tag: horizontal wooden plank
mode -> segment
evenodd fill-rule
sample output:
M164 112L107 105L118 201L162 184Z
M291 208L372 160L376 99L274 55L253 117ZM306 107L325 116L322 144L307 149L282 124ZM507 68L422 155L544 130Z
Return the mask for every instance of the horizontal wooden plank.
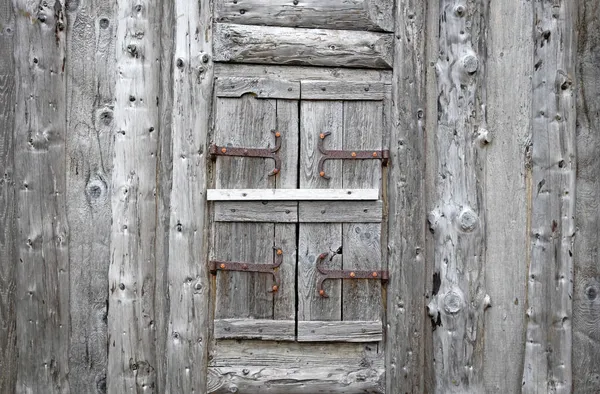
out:
M214 60L220 62L296 65L326 66L364 68L392 68L392 53L393 35L388 33L362 32L355 31L256 26L215 23Z
M217 22L257 25L293 27L322 28L344 30L354 30L393 31L394 25L392 9L394 0L303 0L295 4L289 0L271 0L267 2L263 0L217 0L215 6L215 18Z
M216 319L214 322L214 337L217 339L225 339L229 338L242 339L255 339L268 340L291 341L295 340L295 320L278 320L256 319Z
M291 201L282 202L264 201L250 201L246 202L230 201L218 201L214 203L214 220L217 222L265 222L294 223L298 221L298 206L297 202Z
M340 204L339 202L323 201L312 202L312 201L300 202L298 208L298 216L299 222L306 223L349 223L353 222L366 223L376 223L382 221L383 209L383 203L380 201L351 201Z
M375 100L377 101L384 100L387 95L391 94L391 86L387 85L382 82L342 81L301 81L301 99L328 100Z
M382 321L298 321L298 342L305 342L332 341L353 342L374 342L382 340Z
M338 201L353 200L378 200L379 194L379 189L207 189L207 200L212 201L299 201L313 200L315 201L332 200Z
M216 79L215 86L215 90L217 97L240 97L246 94L250 94L258 98L300 99L300 84L296 81L288 81L279 79L263 78L229 77L221 77Z
M277 365L276 358L272 364L267 366L234 366L208 367L208 393L220 393L227 394L237 392L247 394L295 394L318 393L341 393L348 394L371 393L385 393L385 367L374 368L368 365L352 365L334 364L316 367L310 365L299 367L282 367Z

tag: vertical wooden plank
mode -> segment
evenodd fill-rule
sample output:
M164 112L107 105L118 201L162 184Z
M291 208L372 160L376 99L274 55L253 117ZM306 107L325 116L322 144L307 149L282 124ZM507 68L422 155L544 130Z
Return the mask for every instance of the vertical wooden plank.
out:
M348 101L343 103L343 150L377 150L382 149L383 133L383 101ZM381 252L381 223L348 223L342 225L343 269L372 270L382 269ZM382 290L380 281L347 279L342 282L342 314L343 320L382 320ZM342 183L344 188L371 188L382 189L382 166L380 160L364 160L356 161L346 160L342 162L343 168Z
M160 58L159 37L161 21L161 9L148 1L127 0L118 3L116 15L116 60L117 76L115 93L114 121L115 133L112 180L112 220L109 275L109 335L107 392L126 392L151 391L156 390L156 367L154 296L155 276L156 186L157 174L159 78L160 70L157 66Z
M341 280L329 280L325 282L324 288L330 298L320 297L316 289L317 273L316 264L319 253L331 252L331 257L326 260L327 267L333 269L342 269L342 258L334 253L342 246L342 233L341 224L323 223L299 223L298 262L298 326L304 321L327 320L341 320ZM300 120L300 188L342 188L342 163L338 160L328 161L325 165L325 170L332 179L326 180L319 175L318 164L320 156L317 146L320 133L331 132L324 143L327 149L342 149L343 133L343 103L339 101L301 101Z
M485 217L484 180L486 164L487 129L485 108L486 102L484 75L486 61L485 36L487 17L487 4L471 1L460 5L451 0L442 0L440 4L440 47L437 65L438 87L438 121L434 142L438 159L435 169L438 175L434 184L436 203L428 218L430 229L433 233L435 274L439 275L440 285L428 306L430 316L436 325L433 339L436 392L483 392L483 314L489 303L484 281L486 221Z
M213 74L212 51L211 4L209 0L194 2L178 0L173 4L171 19L175 29L168 24L163 33L163 40L168 41L167 32L173 34L173 56L169 66L173 73L171 90L173 107L171 120L172 156L172 188L170 198L170 214L167 276L168 280L169 307L166 351L165 392L204 392L206 387L208 330L210 318L209 313L209 274L207 268L208 225L205 192L207 186L208 138L212 108ZM166 166L170 158L168 154L163 160Z
M424 376L427 370L424 363L425 300L423 296L425 285L425 189L425 139L424 116L426 95L425 90L425 37L427 2L416 0L397 0L395 7L395 37L394 64L392 88L392 112L390 128L390 166L388 176L388 232L387 259L389 263L390 279L387 286L387 325L385 351L386 379L386 393L424 392Z
M523 389L524 393L546 392L567 393L572 392L572 376L571 363L572 341L571 322L572 316L573 264L575 176L576 161L575 146L575 105L573 84L575 68L575 22L576 2L540 0L534 3L534 54L532 114L533 118L532 141L532 180L530 262L527 295L527 326Z
M600 111L600 64L598 60L598 48L600 44L600 1L594 0L580 3L578 13L577 79L578 83L577 116L577 167L576 220L578 231L575 241L575 254L573 305L573 393L600 392L600 262L598 254L598 245L600 241L600 154L600 134L600 119L597 115Z
M521 388L524 351L527 264L528 260L527 243L528 190L530 178L530 167L526 157L530 142L531 92L530 74L533 67L533 38L531 34L532 8L530 1L519 0L506 2L490 2L489 29L487 44L489 61L486 73L487 108L489 140L485 181L485 211L487 219L486 250L486 272L485 285L494 306L486 312L484 333L485 343L484 371L485 393L519 392ZM507 86L508 79L512 83Z
M110 257L110 242L111 214L110 183L112 160L112 146L114 135L113 108L115 77L114 1L95 1L86 4L70 2L67 11L67 55L65 73L71 76L67 80L67 128L70 132L70 137L67 141L67 213L70 231L69 253L70 279L70 309L71 329L69 355L70 388L75 392L106 392L107 342L107 305L109 284L107 274Z
M15 40L16 92L15 137L15 178L18 189L17 239L19 259L15 261L17 277L16 289L18 372L16 392L68 393L68 351L70 326L69 315L69 283L68 248L69 232L66 215L66 190L65 151L66 129L65 24L65 10L61 2L49 0L41 5L39 1L19 0L14 2L16 19Z
M240 98L216 98L215 143L220 146L260 148L273 147L275 139L271 131L276 129L277 101L272 99L258 99L251 95L245 95ZM267 291L272 287L272 276L263 273L231 272L218 272L217 279L215 318L273 318L273 294ZM268 263L273 261L274 223L229 223L219 222L214 224L215 232L215 242L212 252L214 258L221 260L254 263ZM216 188L275 188L276 177L268 175L275 162L271 159L221 156L216 160ZM285 157L286 151L280 151L280 155Z
M17 256L16 205L15 171L14 164L14 147L15 101L16 97L15 82L14 44L15 18L11 0L0 0L0 56L3 60L0 64L0 123L4 129L0 136L0 230L0 286L0 371L0 392L14 392L17 374L16 322L15 297L15 280Z

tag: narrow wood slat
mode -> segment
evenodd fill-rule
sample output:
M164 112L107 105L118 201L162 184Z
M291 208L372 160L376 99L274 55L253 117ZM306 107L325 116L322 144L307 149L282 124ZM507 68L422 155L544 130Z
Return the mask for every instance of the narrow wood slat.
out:
M300 99L300 86L299 82L286 81L281 79L261 78L233 77L218 77L215 82L215 90L217 97L240 97L245 94L251 94L258 98Z
M323 201L315 202L300 202L298 208L298 220L302 223L340 223L345 222L349 223L353 222L368 223L378 223L382 221L382 213L383 204L380 199L379 201L349 201L342 204L338 202Z
M320 201L331 200L340 201L363 200L377 200L379 196L379 189L207 189L207 201L294 201L309 200Z
M336 31L321 29L310 29L224 24L217 23L214 30L215 36L215 61L243 63L301 65L370 68L392 68L392 53L393 35L385 33L346 31Z
M394 23L392 15L393 0L303 0L295 4L289 0L271 0L267 2L263 0L217 0L215 7L215 18L217 22L234 23L252 25L321 28L343 30L352 30L393 31Z
M271 202L265 201L261 202L255 201L246 202L228 201L217 201L214 205L214 220L218 222L266 222L295 223L298 219L298 204L295 202Z
M256 339L267 340L290 341L295 340L295 320L289 320L253 319L216 319L214 322L214 337L217 339L226 339L230 338L241 339Z
M325 341L332 342L340 341L345 342L374 342L381 341L383 337L382 321L298 321L298 341L303 342Z
M383 100L390 91L390 86L382 82L378 82L332 81L309 81L301 81L301 99L328 100L362 100L375 101Z

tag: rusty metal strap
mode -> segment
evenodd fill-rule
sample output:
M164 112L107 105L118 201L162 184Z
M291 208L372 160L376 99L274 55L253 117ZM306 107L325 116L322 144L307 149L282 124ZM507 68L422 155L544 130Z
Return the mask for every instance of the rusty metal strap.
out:
M386 270L329 270L324 267L324 260L328 255L327 253L323 253L318 256L317 269L320 274L317 281L317 291L321 297L327 298L328 296L323 287L323 281L330 279L363 279L380 280L383 282L387 281L389 277L389 272Z
M275 148L250 148L238 147L218 146L214 144L211 144L209 152L214 161L218 155L219 156L254 157L267 158L273 158L275 162L275 167L269 174L270 177L280 172L281 168L281 160L278 154L278 152L281 147L281 133L278 131L272 131L275 137Z
M331 179L326 173L324 169L324 164L326 160L339 159L358 160L375 159L382 160L382 165L387 166L389 159L389 150L328 150L324 148L324 139L332 133L326 132L319 135L318 148L322 155L319 161L318 167L320 176L326 179Z
M268 273L273 275L274 279L274 283L269 291L274 292L278 291L280 286L280 281L279 268L283 261L283 253L282 249L274 248L275 255L273 264L260 264L241 262L237 262L217 260L209 260L209 269L212 275L216 275L218 271L229 271L252 272Z

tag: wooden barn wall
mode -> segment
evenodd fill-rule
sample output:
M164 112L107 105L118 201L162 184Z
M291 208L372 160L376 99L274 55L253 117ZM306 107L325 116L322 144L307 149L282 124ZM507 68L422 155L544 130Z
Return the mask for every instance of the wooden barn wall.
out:
M396 1L394 16L393 126L389 147L398 170L390 172L389 254L402 264L393 267L387 291L386 392L600 393L600 150L600 0ZM210 176L206 164L214 74L211 19L212 0L0 0L0 393L205 392L209 323L205 186Z

